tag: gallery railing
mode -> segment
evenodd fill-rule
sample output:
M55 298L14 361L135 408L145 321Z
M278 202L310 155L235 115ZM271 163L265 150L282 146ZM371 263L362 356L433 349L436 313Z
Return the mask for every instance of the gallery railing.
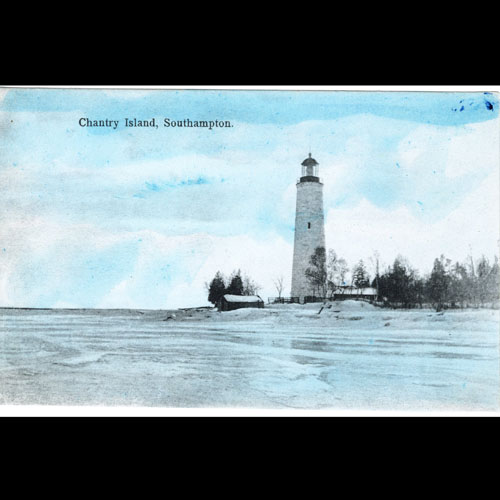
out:
M278 303L282 304L293 303L300 303L299 298L300 297L269 297L268 299L268 303Z
M299 297L268 297L268 304L272 304L309 303L318 303L327 301L342 300L362 300L371 302L379 300L377 296L370 295L356 294L334 294L327 297L307 296L303 297L302 302Z

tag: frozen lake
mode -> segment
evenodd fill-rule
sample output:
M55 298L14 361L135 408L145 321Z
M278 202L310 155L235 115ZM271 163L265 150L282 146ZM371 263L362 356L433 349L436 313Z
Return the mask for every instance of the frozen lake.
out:
M367 303L347 301L318 313L320 305L279 305L221 313L210 310L175 312L175 318L166 319L173 311L119 310L34 310L0 309L0 404L126 406L187 408L231 408L448 411L499 410L499 312L491 310L447 311L439 314L431 310L400 311L375 308Z

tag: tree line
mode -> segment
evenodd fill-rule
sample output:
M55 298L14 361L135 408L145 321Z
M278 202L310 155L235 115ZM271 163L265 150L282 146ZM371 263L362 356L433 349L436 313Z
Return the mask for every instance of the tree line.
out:
M373 280L370 276L363 260L358 261L350 270L345 259L341 258L331 248L327 253L324 247L318 247L311 257L305 274L313 293L319 297L332 298L339 287L349 285L359 289L370 286L377 289L377 295L387 306L407 308L430 306L439 311L444 308L467 307L498 307L500 303L500 269L497 255L492 263L483 255L475 262L470 256L463 262L454 262L442 255L434 260L432 271L422 277L404 256L397 256L392 264L381 272L379 268L379 256L376 251L372 259L374 274ZM350 272L350 281L345 280Z
M208 294L208 301L216 306L224 294L236 295L256 295L261 288L258 284L253 281L250 277L244 274L243 275L239 269L233 271L229 277L226 277L218 270L211 282L205 284Z
M359 290L366 287L376 288L379 303L396 308L432 307L439 311L445 308L486 307L500 307L500 269L498 256L491 262L483 255L475 261L469 256L462 262L454 262L442 255L434 260L432 271L422 277L417 269L413 267L405 257L398 255L392 264L380 271L380 258L377 251L370 259L372 275L368 272L366 263L361 259L352 267L332 249L327 250L323 247L318 247L310 258L305 274L311 288L311 295L332 299L342 287L351 286ZM216 305L224 294L239 295L256 295L262 287L238 269L234 271L226 278L219 270L209 284L205 283L208 294L208 301ZM282 275L273 280L280 298L284 288L284 280Z
M332 297L335 292L339 287L349 285L359 289L370 286L370 277L366 269L365 263L362 259L351 268L348 265L347 261L343 258L338 256L333 249L328 250L327 254L325 247L317 247L314 252L309 261L309 267L306 268L305 273L306 278L310 286L312 294L319 297ZM350 272L351 277L350 281L346 280Z
M395 259L394 264L387 269L379 278L379 292L391 305L405 307L421 307L425 304L429 304L438 311L450 307L498 307L500 300L500 269L497 255L492 263L483 255L475 263L471 257L462 262L454 262L442 255L434 260L432 271L428 275L420 277L418 272L410 266L406 259L399 257Z

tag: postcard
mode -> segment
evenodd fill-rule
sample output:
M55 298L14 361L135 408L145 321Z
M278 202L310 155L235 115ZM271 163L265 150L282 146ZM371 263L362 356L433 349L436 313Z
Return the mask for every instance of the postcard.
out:
M321 88L193 88L1 87L0 96L0 408L98 408L294 412L500 412L499 314L500 310L499 96L497 89L361 90Z

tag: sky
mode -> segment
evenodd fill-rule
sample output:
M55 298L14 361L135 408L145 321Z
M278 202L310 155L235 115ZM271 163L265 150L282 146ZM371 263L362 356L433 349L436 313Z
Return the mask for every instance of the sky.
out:
M310 151L319 164L319 174L323 182L326 244L353 266L362 258L373 276L373 254L379 253L382 270L400 253L423 275L431 270L434 259L442 254L456 262L485 255L491 262L499 250L499 93L476 91L404 91L97 89L47 89L0 88L0 306L21 307L172 308L208 305L205 286L219 270L227 275L238 268L259 284L262 298L278 295L273 282L283 275L286 295L290 294L296 189L302 163ZM163 127L163 120L229 120L233 127L208 129ZM81 127L79 118L119 120L119 127ZM125 128L124 118L146 120L155 117L158 128Z

